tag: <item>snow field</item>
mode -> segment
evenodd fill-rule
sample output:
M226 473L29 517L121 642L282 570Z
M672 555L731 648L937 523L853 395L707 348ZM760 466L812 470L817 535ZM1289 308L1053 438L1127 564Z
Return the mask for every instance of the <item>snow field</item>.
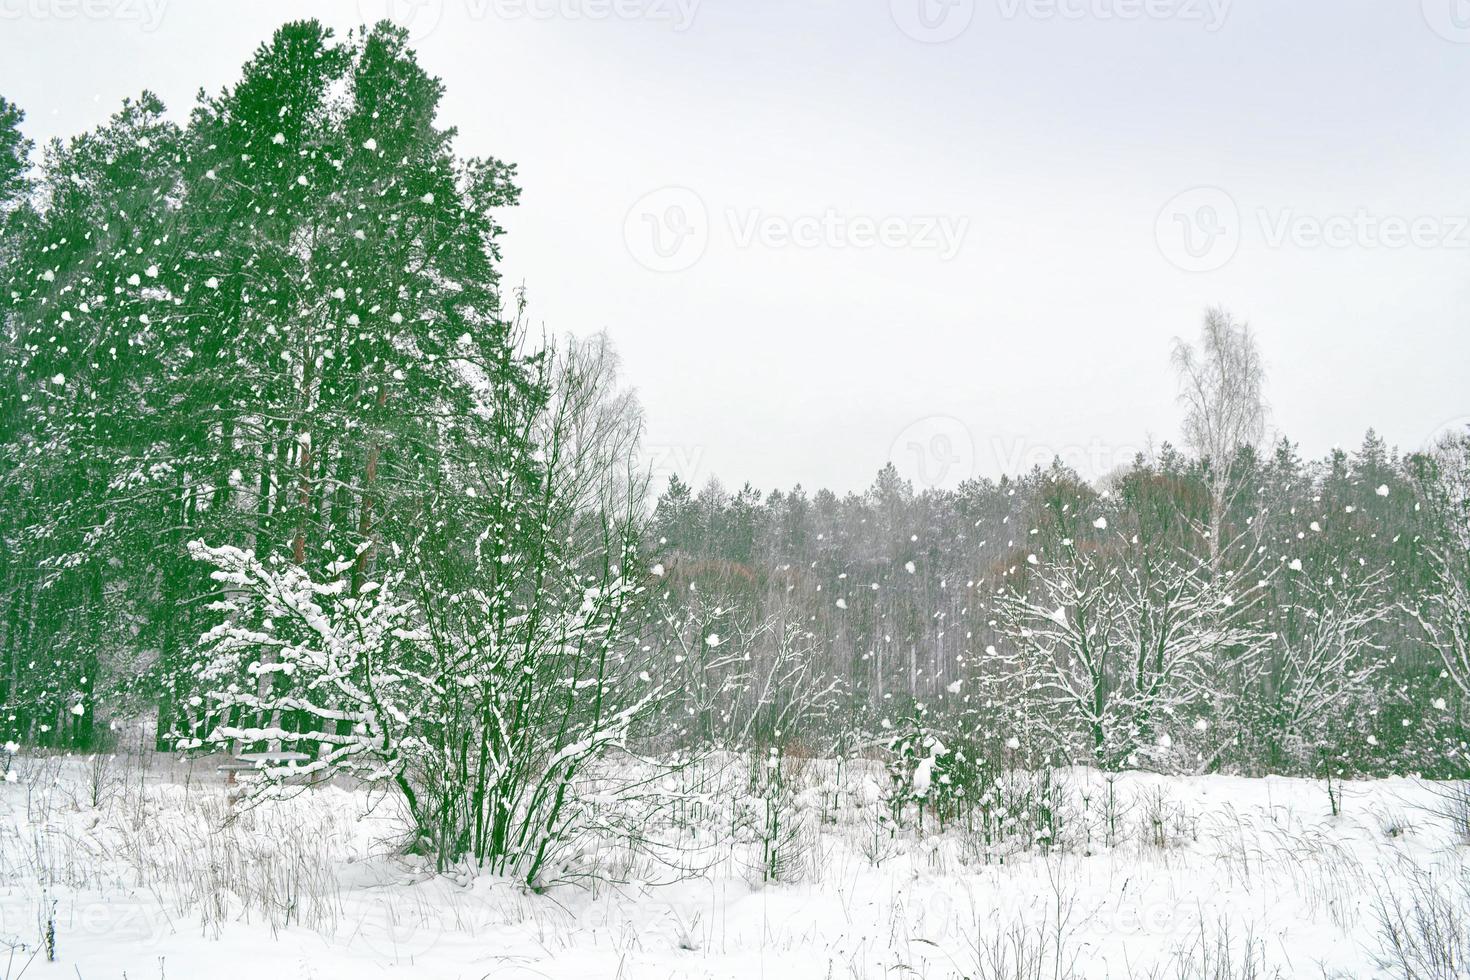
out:
M741 755L715 755L657 780L662 793L644 798L643 840L627 840L628 820L613 813L560 870L564 880L538 891L467 869L435 876L424 859L402 853L402 826L392 798L363 788L318 787L282 801L242 811L210 760L138 756L19 756L0 792L0 940L0 976L277 978L438 977L876 978L893 976L1003 978L1455 977L1470 941L1470 889L1465 796L1451 787L1401 778L1344 784L1336 817L1324 785L1308 779L1106 775L1082 769L1010 774L1009 810L986 825L940 827L910 806L894 828L883 769L874 762L784 759L780 792ZM47 932L54 936L55 963L46 962ZM1051 829L1038 843L1037 821Z

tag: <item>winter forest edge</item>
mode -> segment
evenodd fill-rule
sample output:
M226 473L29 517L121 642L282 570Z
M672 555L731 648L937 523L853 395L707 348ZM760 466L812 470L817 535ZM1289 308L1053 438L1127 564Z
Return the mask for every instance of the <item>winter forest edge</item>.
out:
M544 336L525 295L500 281L501 213L518 202L514 164L459 157L437 111L443 89L390 22L341 36L310 20L283 25L227 87L178 117L145 91L97 129L36 151L20 108L0 99L0 591L0 737L8 781L35 781L36 766L97 758L249 759L220 821L272 818L318 793L347 789L386 807L390 849L437 875L490 874L535 894L591 883L695 879L720 835L747 846L738 863L750 881L777 887L810 877L815 827L848 798L809 774L852 767L872 863L938 833L976 841L987 865L1000 854L1095 853L1062 818L1065 780L1288 776L1320 788L1329 817L1340 817L1345 783L1408 779L1432 789L1470 842L1466 713L1470 706L1470 429L1402 453L1369 431L1356 449L1308 460L1269 424L1270 373L1242 311L1208 309L1157 362L1178 377L1183 445L1164 444L1091 483L1061 463L947 489L915 489L889 462L864 493L652 484L638 449L644 419L608 339ZM1404 935L1382 955L1396 976L1455 976L1468 960L1413 960ZM710 818L711 783L737 784L749 812ZM1041 976L1001 967L979 942L965 976ZM1470 901L1443 946L1470 957ZM1064 970L1038 937L1025 955Z

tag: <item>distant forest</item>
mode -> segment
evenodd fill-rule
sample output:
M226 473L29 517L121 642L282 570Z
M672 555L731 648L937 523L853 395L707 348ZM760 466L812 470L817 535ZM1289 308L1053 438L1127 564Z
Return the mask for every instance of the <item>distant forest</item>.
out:
M1241 447L1231 468L1232 490L1219 532L1246 634L1209 664L1136 668L1138 655L1187 637L1189 604L1209 601L1190 572L1209 571L1212 481L1209 464L1167 444L1093 486L1059 462L1014 478L968 480L956 489L915 491L890 463L864 493L809 492L800 487L762 494L747 484L732 494L714 479L698 492L674 477L657 502L650 534L667 570L666 623L682 630L680 650L706 635L748 644L758 675L793 631L801 638L803 685L834 682L822 725L801 714L813 747L833 739L881 736L889 727L927 718L926 725L960 729L997 751L1014 738L1030 753L1078 750L1033 716L1059 701L1102 723L1104 751L1121 761L1250 772L1313 771L1326 764L1350 772L1463 771L1463 695L1427 631L1425 613L1438 606L1447 525L1462 520L1465 455L1399 454L1370 430L1357 450L1306 461L1285 437L1264 452ZM1125 593L1130 610L1099 609L1095 658L1061 636L1050 641L1075 652L1070 671L1043 669L1043 681L1017 663L1017 641L1062 606L1086 608L1098 589ZM1007 596L1033 594L1043 609L1018 608ZM1146 568L1164 580L1148 583L1117 570ZM1134 696L1146 704L1108 707L1108 698ZM1036 691L1036 683L1066 680L1065 689ZM801 697L781 682L776 697ZM1097 748L1083 731L1082 756ZM1171 750L1162 752L1158 737L1167 729Z

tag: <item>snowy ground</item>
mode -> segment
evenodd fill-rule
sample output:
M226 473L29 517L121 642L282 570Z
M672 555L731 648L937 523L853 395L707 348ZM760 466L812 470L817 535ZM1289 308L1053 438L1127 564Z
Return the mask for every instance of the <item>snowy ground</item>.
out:
M540 895L486 875L433 876L418 860L394 855L392 805L361 791L326 787L228 822L231 792L210 764L162 758L21 758L0 791L0 940L0 976L107 978L549 978L1208 977L1454 976L1453 966L1397 968L1382 923L1401 921L1405 939L1443 948L1467 939L1470 893L1463 815L1444 787L1405 780L1348 783L1340 816L1332 817L1325 783L1297 779L1175 778L1126 773L1111 786L1096 772L1063 772L1056 846L1040 848L960 830L890 833L878 822L877 769L820 762L792 765L797 836L787 841L787 883L762 883L749 819L762 805L740 795L750 778L739 763L703 775L705 795L669 832L686 835L693 878L662 885L671 869L610 848L602 858L626 883L555 887ZM38 952L53 908L56 963Z

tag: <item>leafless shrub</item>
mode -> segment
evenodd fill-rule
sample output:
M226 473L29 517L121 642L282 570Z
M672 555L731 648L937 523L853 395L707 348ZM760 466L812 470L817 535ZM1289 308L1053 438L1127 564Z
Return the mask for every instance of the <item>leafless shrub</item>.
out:
M1076 965L1080 955L1072 940L1076 911L1076 895L1064 881L1062 868L1057 863L1048 863L1046 870L1052 896L1032 916L1002 924L977 922L976 931L969 937L969 950L973 961L963 975L974 980L1071 980L1078 976Z
M1375 892L1373 904L1381 947L1380 965L1407 980L1459 980L1470 973L1470 872L1463 868L1431 868L1409 865L1404 867L1403 890L1399 892L1380 886Z
M1062 939L1041 925L1032 926L1021 923L1015 923L1005 928L976 938L973 942L975 980L1068 980L1077 976L1074 967L1076 955L1064 948Z
M1466 845L1470 845L1470 783L1460 782L1453 782L1442 787L1439 792L1441 803L1439 809L1441 816L1448 821L1457 842Z
M1176 948L1168 960L1144 973L1130 972L1130 980L1284 980L1285 974L1267 962L1264 943L1248 930L1241 936L1224 920L1212 925L1201 919L1189 943Z

